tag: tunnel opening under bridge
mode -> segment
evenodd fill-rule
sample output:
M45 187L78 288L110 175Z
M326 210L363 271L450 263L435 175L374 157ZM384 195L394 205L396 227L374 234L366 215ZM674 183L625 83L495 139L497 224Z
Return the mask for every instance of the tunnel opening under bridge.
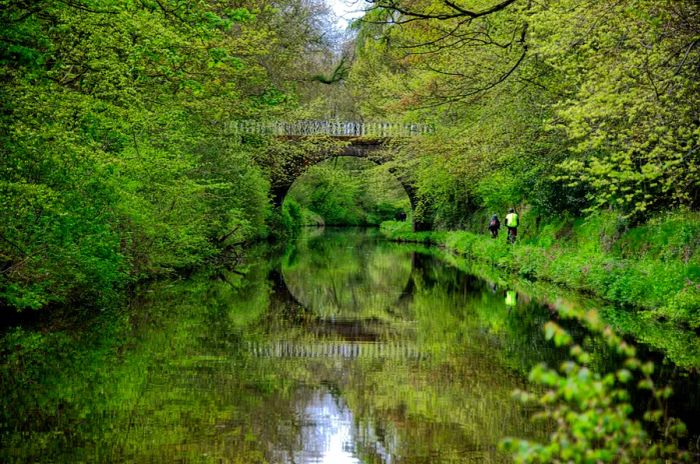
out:
M378 177L381 172L381 180L389 187L393 184L394 191L398 188L408 201L403 215L397 214L380 218L384 220L410 220L414 231L429 230L430 224L423 221L415 214L419 199L415 187L405 180L405 176L400 172L392 167L378 172L377 168L384 165L384 159L375 155L380 145L350 144L339 154L330 154L325 158L294 170L294 175L272 186L272 198L275 207L281 212L285 205L285 201L290 198L299 203L299 194L298 190L303 184L306 178L316 170L331 163L349 165L354 160L357 164L356 175L365 177L370 170L374 171L373 175ZM326 221L325 216L323 224L334 225L378 225L381 221L373 223L366 221L342 223L336 220ZM307 189L302 194L315 194ZM324 192L315 192L322 195ZM308 203L302 206L308 207ZM315 211L322 216L321 212ZM308 209L313 211L313 207Z

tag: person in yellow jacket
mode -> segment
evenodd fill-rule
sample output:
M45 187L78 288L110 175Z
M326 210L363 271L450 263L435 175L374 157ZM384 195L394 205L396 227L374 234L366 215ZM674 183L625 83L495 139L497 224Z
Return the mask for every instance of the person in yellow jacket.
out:
M506 293L505 304L510 307L516 306L517 302L517 293L513 290L507 290Z
M512 207L510 208L508 213L505 218L505 224L508 230L507 237L507 243L514 243L516 239L517 233L517 228L519 225L519 216Z

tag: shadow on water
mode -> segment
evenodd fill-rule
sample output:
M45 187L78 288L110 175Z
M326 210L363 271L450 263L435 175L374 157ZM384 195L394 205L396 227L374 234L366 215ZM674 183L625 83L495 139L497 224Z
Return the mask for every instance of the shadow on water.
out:
M2 462L124 462L359 463L493 463L510 462L496 447L504 436L544 438L547 427L530 421L531 412L510 398L512 389L527 387L526 374L535 362L560 363L564 355L544 339L541 327L556 311L556 306L513 288L471 276L435 257L409 247L380 240L373 229L331 230L304 235L280 254L261 248L244 267L244 276L223 271L215 278L205 275L178 282L161 282L143 289L130 309L98 319L87 329L40 335L11 329L3 340ZM585 332L572 325L574 336L585 338Z

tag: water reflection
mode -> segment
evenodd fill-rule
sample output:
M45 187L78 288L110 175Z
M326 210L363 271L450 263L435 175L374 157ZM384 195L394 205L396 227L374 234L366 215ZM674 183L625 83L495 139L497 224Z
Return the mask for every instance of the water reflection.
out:
M516 290L507 290L506 293L505 302L506 306L512 307L516 306L517 302L517 295L515 291Z
M282 274L287 287L300 303L323 318L349 318L382 316L406 291L411 273L413 254L395 243L377 240L375 231L371 229L338 230L330 229L321 235L316 229L294 242L288 249L282 262Z
M0 462L100 462L365 463L497 463L509 461L496 447L503 436L541 436L546 432L528 420L531 413L510 398L511 390L526 386L523 374L535 361L559 362L560 355L543 339L540 328L550 315L545 307L519 296L517 311L504 304L505 293L436 259L381 240L370 231L327 230L322 236L304 237L277 261L264 254L247 265L245 277L235 273L175 283L154 284L122 319L102 321L100 326L70 336L70 350L42 362L34 378L19 381L5 404Z
M300 403L295 413L293 420L300 424L299 439L296 449L288 450L273 449L272 456L272 462L282 463L357 464L361 463L354 451L354 444L356 440L352 414L342 400L326 392L318 391L312 391L308 403Z
M349 231L328 230L323 236L303 237L286 255L281 265L285 285L306 310L304 316L286 324L278 317L269 318L263 341L247 347L255 357L275 358L288 377L304 385L318 385L311 397L317 401L334 390L347 408L335 407L334 413L317 423L316 435L305 433L295 455L295 462L314 462L305 447L316 449L319 456L342 456L362 462L382 463L403 462L508 462L497 450L498 440L506 435L526 436L539 433L528 420L528 413L509 398L511 389L524 386L522 377L509 367L509 352L523 354L523 349L498 333L508 316L501 291L494 293L491 284L465 275L431 257L418 255L401 246L380 240L371 230ZM351 421L352 428L341 441L328 439L328 431L341 430ZM526 333L542 322L533 315L534 321L520 328ZM515 302L515 292L508 291L509 300ZM522 341L533 346L533 336Z

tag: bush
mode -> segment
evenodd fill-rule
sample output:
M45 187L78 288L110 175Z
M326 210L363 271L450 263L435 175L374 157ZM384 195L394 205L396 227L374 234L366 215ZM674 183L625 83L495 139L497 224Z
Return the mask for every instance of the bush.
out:
M636 356L636 350L614 334L610 327L601 323L595 310L587 313L572 311L561 314L566 318L574 318L582 322L623 359L614 371L597 372L591 367L592 355L575 342L569 333L553 322L546 323L545 330L547 339L553 340L556 345L569 347L570 354L573 359L565 362L556 370L543 365L535 366L530 375L530 380L545 387L544 393L536 394L520 391L515 392L515 396L526 404L536 404L540 410L534 418L551 422L555 426L549 442L539 443L525 440L507 439L500 444L502 448L512 453L517 463L541 463L562 462L585 463L594 462L635 463L690 462L689 454L678 449L678 439L686 433L686 426L679 420L665 416L665 405L672 393L670 388L656 385L651 376L654 369L653 362L642 363ZM634 388L651 394L651 407L642 414L647 427L634 418L634 412L630 402L630 392Z
M443 246L457 253L483 260L526 277L547 280L577 290L597 295L617 304L644 310L651 316L670 320L691 329L699 327L700 297L697 283L700 279L700 267L697 251L700 240L700 214L676 212L656 218L648 223L628 230L625 221L618 221L614 215L600 213L585 219L564 219L542 225L528 234L522 234L514 246L508 246L501 237L495 240L486 235L462 231L413 233L408 223L388 222L382 223L381 230L389 239L430 243Z
M282 207L282 225L287 233L294 234L298 232L303 224L303 215L301 207L294 199L290 198L285 200Z

